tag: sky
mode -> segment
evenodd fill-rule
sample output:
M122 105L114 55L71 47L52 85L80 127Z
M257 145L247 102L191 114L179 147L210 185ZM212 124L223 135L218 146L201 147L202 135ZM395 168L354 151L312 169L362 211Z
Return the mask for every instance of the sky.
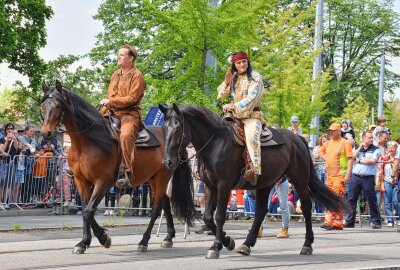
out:
M38 52L45 61L53 60L62 55L74 54L75 55L83 55L89 52L95 45L96 40L95 36L102 31L102 26L101 22L93 19L93 18L102 0L46 0L47 4L53 7L54 14L50 21L47 22L47 45ZM7 68L7 64L4 63L0 65L0 91L6 88L11 88L17 79L26 83L28 80L17 72ZM400 74L400 57L395 59L388 59L392 61L392 66L388 68L395 72ZM394 10L400 14L400 0L395 0ZM79 64L85 66L90 66L89 60L82 60ZM400 87L396 92L396 97L400 98Z

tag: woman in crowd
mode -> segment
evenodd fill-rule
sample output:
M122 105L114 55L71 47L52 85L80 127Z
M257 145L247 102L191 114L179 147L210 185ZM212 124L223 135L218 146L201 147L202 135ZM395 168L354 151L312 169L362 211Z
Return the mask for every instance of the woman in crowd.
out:
M22 147L17 138L18 136L17 132L13 123L7 123L4 125L5 135L3 138L0 138L0 151L2 155L0 163L1 163L0 170L0 203L6 202L6 198L4 198L4 192L5 188L11 187L14 182L15 174L15 169L14 163L17 164L17 159L13 157L17 156L20 152Z
M393 213L392 209L394 208L396 212L396 215L399 215L399 207L397 195L398 191L398 187L396 179L391 178L393 165L398 145L395 141L391 141L387 143L387 149L388 155L380 158L381 161L383 161L382 169L384 182L384 191L385 209L385 213L387 217L387 226L392 227L394 226L395 222L393 217Z

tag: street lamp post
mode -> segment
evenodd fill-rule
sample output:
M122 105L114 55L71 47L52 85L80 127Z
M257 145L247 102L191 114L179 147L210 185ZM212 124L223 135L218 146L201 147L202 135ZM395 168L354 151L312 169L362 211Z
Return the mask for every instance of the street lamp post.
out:
M322 44L323 22L323 10L324 4L323 0L320 0L317 6L315 24L316 22L315 32L314 51L319 49ZM312 119L311 128L314 130L310 137L311 137L311 141L312 147L315 147L318 139L319 125L319 116L317 113ZM321 73L322 69L322 52L316 58L313 67L313 80L318 79ZM312 97L313 102L315 98L315 93ZM313 90L316 91L316 89Z
M383 108L384 90L384 81L385 63L385 52L384 48L382 49L381 62L380 74L379 87L379 91L378 110L378 117L382 117L383 115Z

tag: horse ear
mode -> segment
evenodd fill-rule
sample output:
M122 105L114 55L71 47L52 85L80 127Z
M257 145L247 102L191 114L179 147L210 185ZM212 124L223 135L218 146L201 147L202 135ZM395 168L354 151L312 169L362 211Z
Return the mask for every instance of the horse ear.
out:
M164 114L166 113L169 107L167 106L169 105L163 104L159 104L158 106L161 112Z
M58 90L61 94L63 91L63 90L61 82L58 80L56 80L56 86L57 92Z
M49 89L49 88L47 84L46 84L44 80L42 83L42 90L45 94Z
M181 113L178 107L174 102L173 104L173 108L176 113L180 115L181 115Z

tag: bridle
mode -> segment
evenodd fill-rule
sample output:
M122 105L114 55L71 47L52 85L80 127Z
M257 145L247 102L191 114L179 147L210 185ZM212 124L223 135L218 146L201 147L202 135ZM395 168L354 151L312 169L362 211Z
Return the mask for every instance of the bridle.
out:
M180 153L182 153L181 149L183 144L185 135L184 134L185 129L185 125L183 113L181 110L182 122L182 132L181 136L180 141L177 152L178 162L180 165L184 163L188 162L195 157L203 150L205 149L212 140L215 137L216 133L213 134L205 144L201 147L199 151L195 151L197 152L189 158L185 159L182 159L182 157Z
M64 110L61 110L61 115L57 125L55 129L56 130L60 130L62 125L64 121ZM41 105L42 107L44 103L44 102L50 98L56 99L56 98L52 93L48 95L49 96L45 98L47 99L44 99ZM41 112L42 125L44 121L44 119L43 114Z

